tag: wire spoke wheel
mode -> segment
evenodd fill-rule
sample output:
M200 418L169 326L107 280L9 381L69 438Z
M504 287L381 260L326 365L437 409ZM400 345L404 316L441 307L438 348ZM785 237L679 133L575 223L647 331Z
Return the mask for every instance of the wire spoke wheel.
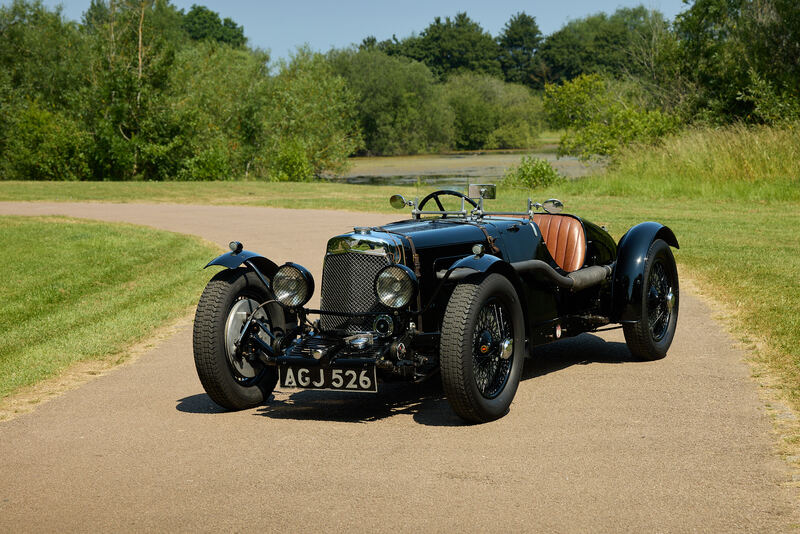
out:
M648 285L647 297L647 311L649 328L654 341L660 341L666 335L672 313L674 301L674 293L662 261L658 261L652 267L651 274Z
M508 312L499 300L492 298L483 306L479 312L473 339L473 365L475 382L479 392L485 397L489 399L495 398L503 389L508 379L513 363L513 355L506 359L502 359L502 352L503 342L509 339L513 339L513 328L508 319Z
M498 419L507 413L518 387L524 361L524 318L520 301L515 288L509 280L500 274L492 274L458 284L451 295L444 315L440 340L440 365L443 386L448 399L455 412L466 421L482 423Z

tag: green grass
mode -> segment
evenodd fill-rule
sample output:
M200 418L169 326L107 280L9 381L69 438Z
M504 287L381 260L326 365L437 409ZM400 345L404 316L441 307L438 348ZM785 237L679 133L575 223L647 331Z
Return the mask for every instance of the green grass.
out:
M795 127L781 129L732 127L727 129L690 131L669 139L658 149L629 149L605 174L536 191L499 189L499 198L486 204L497 210L521 210L529 194L539 201L552 197L564 199L568 210L607 226L618 239L629 226L645 220L657 220L673 228L682 246L675 256L682 267L731 312L731 323L740 337L761 341L758 354L779 379L794 407L800 409L800 201L800 131ZM257 205L282 207L340 209L391 212L387 197L396 192L412 198L429 192L433 187L360 186L325 183L304 184L240 182L195 183L66 183L0 182L0 200L88 200L126 202L172 202Z
M347 209L355 211L389 211L388 197L399 189L391 186L347 185L334 183L252 182L46 182L0 181L0 201L84 201L243 205L290 207L301 209ZM403 189L404 193L413 194L418 188L411 186Z
M561 138L564 133L564 130L543 130L539 135L538 140L540 144L550 145L554 144L558 144Z
M632 147L622 152L617 163L605 174L590 183L574 183L574 192L590 191L594 194L652 199L685 199L700 198L713 203L730 200L752 202L800 201L800 124L782 129L765 127L749 128L738 126L714 130L694 130L666 139L661 147L653 148Z
M120 352L166 322L186 314L198 297L208 277L201 267L219 250L195 238L126 224L111 224L59 217L0 217L0 250L4 251L4 271L0 289L0 399L17 390L57 374L75 362L119 357Z

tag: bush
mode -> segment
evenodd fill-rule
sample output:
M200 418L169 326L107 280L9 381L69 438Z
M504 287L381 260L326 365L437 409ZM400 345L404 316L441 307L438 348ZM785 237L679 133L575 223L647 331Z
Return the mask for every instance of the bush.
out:
M202 181L227 180L232 178L232 174L229 162L228 152L221 147L213 146L201 151L192 157L184 161L182 167L177 174L176 179L184 181Z
M62 114L44 109L34 102L14 109L3 109L10 114L5 129L4 152L2 162L2 179L25 180L54 180L69 181L84 180L90 177L89 163L90 135L81 129L78 123Z
M564 180L563 176L555 170L547 160L535 157L524 156L518 166L509 168L503 177L502 184L511 187L525 188L529 189L542 188L560 182Z
M304 182L311 181L314 177L314 170L311 163L308 159L306 151L300 142L296 141L290 141L282 145L276 154L271 157L269 163L269 179L272 181L297 181Z
M468 150L504 148L528 148L536 143L541 126L542 108L539 100L524 86L504 82L486 75L467 73L451 77L445 85L447 100L455 115L455 148Z
M327 57L335 72L344 78L357 101L358 119L364 139L366 152L370 154L394 155L436 151L452 147L454 115L444 100L441 88L426 65L400 56L390 56L378 50L332 50Z
M292 161L286 176L303 177L308 176L295 152L301 149L313 175L318 175L324 171L341 172L348 166L347 157L362 146L362 139L358 128L355 97L348 88L344 79L334 73L330 65L321 54L311 52L308 48L300 48L288 62L281 62L278 75L273 79L265 104L261 145L270 169L287 169L285 161ZM273 158L277 158L277 162L268 162Z
M682 122L677 117L661 111L644 109L633 91L624 91L625 87L611 87L611 83L597 74L580 76L559 86L548 84L545 89L545 106L552 126L566 130L561 139L559 153L577 155L584 159L600 156L613 156L624 147L636 144L654 145L665 136L676 131Z
M750 85L745 91L739 94L739 100L753 103L753 112L750 118L767 124L778 125L788 124L800 120L800 97L785 89L779 90L769 81L763 78L751 69L750 74Z

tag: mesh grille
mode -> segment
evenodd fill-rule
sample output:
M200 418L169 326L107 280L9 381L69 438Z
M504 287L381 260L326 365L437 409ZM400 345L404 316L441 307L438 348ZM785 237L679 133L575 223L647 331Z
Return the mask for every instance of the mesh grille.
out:
M333 254L326 256L323 269L321 293L321 310L352 313L385 311L388 309L378 302L373 289L374 280L379 270L390 264L387 256L351 252L340 254ZM344 317L322 314L320 319L322 330L345 330L349 332L371 331L374 317Z

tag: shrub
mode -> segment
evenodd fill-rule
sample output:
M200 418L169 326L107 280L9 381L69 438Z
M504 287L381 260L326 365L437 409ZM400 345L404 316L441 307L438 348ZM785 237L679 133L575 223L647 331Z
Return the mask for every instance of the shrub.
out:
M521 85L506 83L490 76L471 73L466 73L451 77L445 85L447 100L455 115L455 148L462 149L528 148L536 143L541 126L542 109L539 99L533 95L529 89Z
M800 120L800 97L785 89L779 90L774 84L758 75L752 68L749 73L750 77L750 86L738 96L739 100L751 102L753 106L752 118L764 123L778 125L788 124Z
M545 89L545 106L551 123L554 127L566 129L559 147L559 154L574 154L586 159L598 156L614 156L621 148L635 144L655 144L663 137L677 130L681 122L677 117L661 111L644 109L634 94L619 87L611 87L609 82L597 74L580 76L559 86L548 84Z
M344 78L357 101L358 119L364 139L367 153L388 155L438 151L452 147L454 116L444 99L442 89L428 68L422 63L398 56L390 56L378 50L332 50L327 57L335 72Z
M269 161L269 179L272 181L300 181L304 182L311 181L314 177L314 170L312 165L307 156L306 150L300 142L295 140L284 143L279 149L276 154L271 157Z
M216 146L211 146L197 153L197 154L183 162L183 166L178 172L176 176L177 180L190 181L202 181L227 180L232 178L232 174L229 162L228 153L222 147Z
M547 160L535 157L524 156L518 166L509 168L504 175L502 182L506 186L530 189L541 188L549 186L564 180L563 176L555 170Z
M89 165L90 137L88 133L82 130L77 122L62 114L44 109L34 102L12 110L4 109L9 115L5 130L4 152L2 162L2 175L3 179L28 180L62 180L71 181L88 179L90 175Z
M355 97L348 88L344 79L334 73L330 65L321 54L311 52L308 48L300 48L288 62L281 62L279 73L273 80L265 103L262 145L266 151L266 160L276 158L281 161L267 165L272 169L285 167L286 158L299 164L300 160L293 153L301 149L313 175L318 175L324 170L339 172L348 167L347 157L362 146L362 139L358 128ZM306 171L299 172L302 166L291 164L289 176L307 176ZM283 150L287 151L291 156L282 155Z

